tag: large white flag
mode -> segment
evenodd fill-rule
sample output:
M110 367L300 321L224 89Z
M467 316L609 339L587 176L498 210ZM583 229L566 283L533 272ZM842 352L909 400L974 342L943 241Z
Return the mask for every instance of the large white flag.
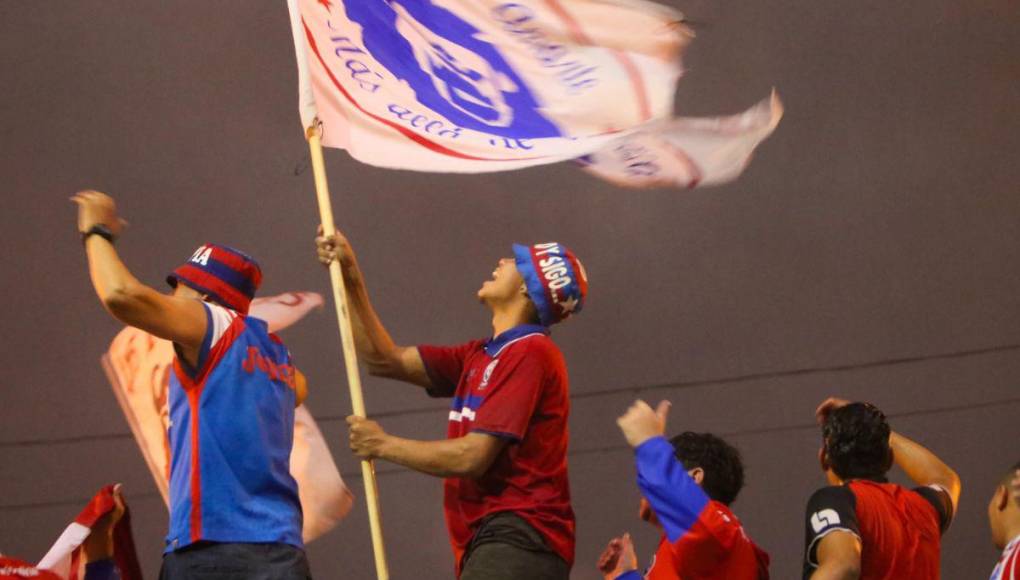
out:
M585 157L593 173L627 186L710 183L733 179L746 162L752 149L773 130L782 113L777 100L744 131L734 132L725 119L672 120L676 84L682 73L680 54L693 36L680 14L656 3L635 0L288 0L298 60L301 116L305 127L321 121L323 145L347 149L355 159L377 166L435 172L481 172L500 171ZM639 149L661 161L633 170L635 151ZM667 151L670 159L686 158L682 168L660 156ZM653 164L662 170L653 180L645 174Z
M165 502L168 501L169 460L167 392L174 354L172 343L128 326L116 336L102 362L114 391ZM304 517L303 537L307 543L332 529L347 515L353 503L353 496L344 483L329 449L310 412L302 405L295 410L295 432L290 464L291 475L296 479ZM258 298L252 301L249 315L267 321L270 332L276 332L298 321L314 308L322 305L323 298L314 292L291 292L272 297Z

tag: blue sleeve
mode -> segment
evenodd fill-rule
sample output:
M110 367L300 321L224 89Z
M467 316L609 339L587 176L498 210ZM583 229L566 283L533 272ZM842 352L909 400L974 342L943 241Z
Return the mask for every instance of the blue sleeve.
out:
M105 559L87 563L84 580L120 580L120 574L118 569L112 559Z
M619 575L613 580L644 580L640 573L636 570L632 570Z
M638 475L638 484L645 499L649 502L671 543L678 541L694 524L703 510L709 502L709 498L701 488L688 474L682 463L675 456L673 447L664 437L660 436L648 440L636 448L636 463Z

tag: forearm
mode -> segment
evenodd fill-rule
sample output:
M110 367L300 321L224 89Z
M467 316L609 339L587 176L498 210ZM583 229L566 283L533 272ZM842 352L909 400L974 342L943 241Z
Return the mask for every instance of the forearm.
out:
M906 474L913 481L919 485L930 485L934 484L942 486L949 492L955 505L960 493L960 481L956 472L943 462L933 453L921 445L893 431L890 438L890 445L892 449L895 462Z
M397 346L382 323L372 305L360 268L355 268L355 273L345 274L344 279L346 292L356 346L359 357L371 370L384 369L391 365L398 354Z
M86 249L89 265L90 277L97 295L103 303L114 315L119 317L115 309L129 300L142 285L131 273L120 259L114 247L111 243L99 236L93 235L86 240Z
M459 438L434 441L423 441L387 436L387 441L380 449L377 457L420 472L439 477L477 477L484 473L484 468L479 463L479 459L465 438Z
M859 568L846 563L825 563L821 564L811 576L811 580L857 580L860 576Z

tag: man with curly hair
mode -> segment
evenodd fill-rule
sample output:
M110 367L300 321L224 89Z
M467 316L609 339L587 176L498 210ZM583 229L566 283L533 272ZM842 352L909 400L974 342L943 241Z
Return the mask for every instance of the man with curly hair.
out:
M806 513L806 533L803 578L817 580L829 578L907 580L930 580L940 578L940 539L953 518L960 494L960 480L956 473L926 448L891 430L883 412L871 404L830 398L817 407L816 416L822 428L823 442L818 457L830 485L815 492L809 500ZM918 487L910 489L888 482L885 476L895 462Z
M654 411L643 401L636 401L617 422L627 440L635 450L639 486L642 492L640 517L663 531L656 554L644 578L651 580L768 580L769 556L750 540L739 521L729 508L742 488L744 480L742 460L738 450L714 434L685 432L668 441L663 436L669 403L664 401ZM629 534L611 540L597 565L606 580L636 580L641 579Z

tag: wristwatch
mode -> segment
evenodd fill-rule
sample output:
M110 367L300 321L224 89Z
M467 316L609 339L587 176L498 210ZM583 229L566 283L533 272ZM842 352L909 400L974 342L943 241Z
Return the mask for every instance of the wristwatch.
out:
M102 224L95 224L86 231L81 233L83 246L86 243L88 238L93 235L97 235L105 239L112 244L115 242L116 237L108 227Z

